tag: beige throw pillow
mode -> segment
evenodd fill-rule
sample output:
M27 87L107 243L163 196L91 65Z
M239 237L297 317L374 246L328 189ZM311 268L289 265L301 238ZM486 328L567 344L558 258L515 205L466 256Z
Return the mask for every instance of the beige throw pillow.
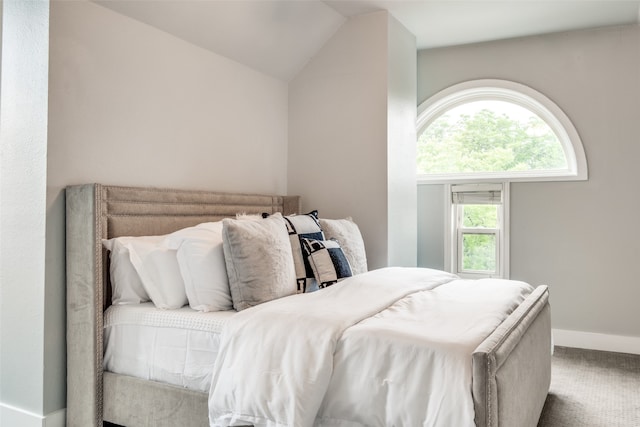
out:
M336 220L328 219L320 219L320 224L327 240L334 239L339 243L350 265L353 274L360 274L368 271L365 247L361 233L357 225L350 216L349 218Z
M297 293L296 276L289 238L284 220L280 214L275 214L263 219L254 221L227 219L223 219L223 248L230 289L234 308L239 311L272 300Z

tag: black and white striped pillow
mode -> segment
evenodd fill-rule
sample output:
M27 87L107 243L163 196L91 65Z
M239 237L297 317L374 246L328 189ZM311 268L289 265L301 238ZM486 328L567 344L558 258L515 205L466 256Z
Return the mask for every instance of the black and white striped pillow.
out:
M323 288L332 285L345 278L352 276L352 271L349 263L339 243L334 240L320 240L301 238L303 248L307 259L312 269L319 288Z

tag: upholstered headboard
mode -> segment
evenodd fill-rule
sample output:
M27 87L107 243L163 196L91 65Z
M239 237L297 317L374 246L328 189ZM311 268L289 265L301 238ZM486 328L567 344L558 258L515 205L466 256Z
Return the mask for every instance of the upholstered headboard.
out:
M164 234L203 222L215 221L241 213L281 212L285 215L300 212L300 200L299 196L279 196L114 186L89 184L67 187L66 192L67 338L67 420L69 425L102 425L102 401L103 311L110 303L110 292L107 255L101 244L102 239L128 235L135 236Z

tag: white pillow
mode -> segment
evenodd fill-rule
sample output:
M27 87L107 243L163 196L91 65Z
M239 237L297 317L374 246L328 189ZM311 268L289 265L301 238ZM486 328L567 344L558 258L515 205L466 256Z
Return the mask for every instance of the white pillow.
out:
M165 236L164 243L168 248L177 250L184 241L192 239L219 240L222 230L222 221L217 222L210 222L198 224L198 225L181 229Z
M129 250L124 243L133 237L120 237L118 238L106 239L102 240L103 246L109 251L110 261L110 278L112 289L112 304L116 305L129 304L137 304L149 301L150 299L144 288L140 278L130 260ZM162 236L146 236L138 239L146 239L152 242L159 243L163 240Z
M195 310L207 312L229 310L233 309L223 251L222 234L217 241L189 239L183 242L177 252L177 258L181 274L185 284L185 288L190 307Z
M186 294L191 308L200 311L216 311L229 310L233 308L226 269L222 243L222 221L200 224L196 226L181 230L168 236L165 241L170 248L177 248L177 258L180 272L184 282Z
M332 239L338 241L350 265L353 274L360 274L368 271L365 247L361 233L357 225L350 216L345 219L340 219L336 220L328 219L319 219L320 224L327 240Z
M143 240L137 240L133 239L124 244L129 250L130 259L142 282L143 287L156 307L163 309L175 309L180 308L188 303L186 295L184 282L182 278L177 260L176 250L168 248L162 240L160 244L156 244Z
M177 250L183 242L189 239L220 239L222 224L218 223L205 223L179 230L173 233L162 236L143 236L137 237L125 236L107 240L103 240L103 245L111 251L111 278L113 290L112 304L129 304L143 302L151 300L158 308L169 309L179 308L187 304L187 299L185 285L177 259Z

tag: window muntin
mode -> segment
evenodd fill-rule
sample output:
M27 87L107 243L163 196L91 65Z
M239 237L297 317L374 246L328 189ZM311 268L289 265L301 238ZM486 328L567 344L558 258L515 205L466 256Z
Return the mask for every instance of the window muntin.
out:
M517 83L499 80L476 80L453 86L433 96L420 106L417 123L418 137L418 183L471 182L505 180L512 181L587 180L586 159L579 136L569 119L557 105L540 93L526 86ZM488 146L471 153L457 146L462 143L449 139L456 129L446 129L449 117L454 127L464 115L475 119L466 121L476 126L466 130L466 140ZM517 145L509 138L520 135L525 142L517 151L505 150L504 146ZM492 128L489 134L481 135L477 127L481 120ZM486 168L486 156L492 156L500 160L492 167ZM551 162L540 162L540 154L555 160ZM474 141L472 134L475 129L482 139ZM505 129L504 116L513 124ZM424 151L425 143L434 144ZM465 133L464 129L457 129L458 133Z

